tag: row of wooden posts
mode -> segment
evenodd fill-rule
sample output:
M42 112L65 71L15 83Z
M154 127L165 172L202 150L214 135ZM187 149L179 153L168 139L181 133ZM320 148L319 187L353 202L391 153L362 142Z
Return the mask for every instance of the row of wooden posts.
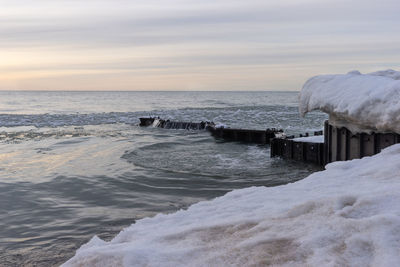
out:
M324 143L299 141L295 141L292 136L292 138L272 138L270 145L270 153L271 157L280 157L286 159L301 161L305 162L312 163L323 166L325 162L324 159ZM322 131L318 131L313 133L316 136L322 135ZM304 137L308 137L307 133Z
M153 125L154 127L170 129L176 129L197 130L203 130L209 128L215 128L215 126L213 122L203 121L199 123L189 122L172 121L168 120L164 120L157 117L150 117L148 118L140 118L140 126L148 126Z
M188 122L184 122L165 120L158 118L151 117L149 118L140 118L140 126L148 126L153 125L154 127L172 129L202 130L208 130L214 137L223 139L229 141L233 141L250 143L263 144L269 144L271 139L275 137L279 133L283 133L283 130L273 128L264 130L239 129L220 127L216 127L213 122L203 121L199 123Z
M283 130L279 130L274 128L270 129L262 130L236 129L232 128L210 128L209 130L214 137L223 139L229 141L233 141L249 143L263 144L269 144L272 138L275 138L278 133L283 133Z
M271 140L271 156L279 156L286 159L291 159L314 163L322 166L335 161L342 161L362 158L362 157L375 155L385 148L392 145L400 142L400 135L396 133L381 133L377 132L361 133L353 133L348 129L344 127L339 127L329 124L329 121L325 121L324 126L324 142L322 143L304 142L296 141L292 139L279 139L275 138Z
M325 153L324 155L326 163L337 161L341 161L361 158L365 156L371 156L381 152L381 150L387 147L400 142L400 135L395 133L378 133L374 132L368 133L353 133L345 127L337 127L330 125L328 121L326 121L324 127L325 136L324 134Z
M378 153L384 148L396 143L400 143L400 135L395 133L353 133L344 127L331 126L327 120L324 125L324 131L314 132L314 135L324 135L324 143L301 140L302 141L296 141L293 136L284 136L283 130L274 128L263 130L240 129L219 127L217 128L213 122L202 122L198 123L186 122L177 122L150 117L152 118L140 118L140 126L148 126L153 125L156 127L174 129L207 130L215 137L228 141L232 141L261 144L270 144L270 153L271 157L280 157L287 159L312 163L324 166L328 163L335 161L349 160L373 155ZM308 134L299 136L305 138Z

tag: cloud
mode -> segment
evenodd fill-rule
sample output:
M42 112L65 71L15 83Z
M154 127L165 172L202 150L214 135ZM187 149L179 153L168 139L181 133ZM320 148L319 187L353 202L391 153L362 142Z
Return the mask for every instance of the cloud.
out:
M228 0L204 1L187 0L115 1L68 1L56 1L12 1L1 1L0 18L0 71L0 82L14 78L18 82L29 79L33 87L38 72L43 86L46 75L53 77L76 75L93 76L93 72L109 73L114 76L116 72L134 72L147 73L149 78L168 72L169 77L182 77L183 73L189 76L203 70L212 69L217 72L213 77L216 85L221 85L220 80L226 79L224 69L235 75L240 75L237 69L251 68L268 87L286 87L268 75L262 80L262 70L278 66L289 71L296 66L304 76L293 78L288 75L291 85L300 83L297 87L288 89L298 89L308 73L326 71L337 71L346 72L349 66L360 66L369 70L383 66L398 67L400 51L398 30L400 22L398 15L400 3L391 0L375 1L370 0L362 1L305 0L299 1L263 1L259 0L241 1ZM252 87L248 72L242 71L244 80Z

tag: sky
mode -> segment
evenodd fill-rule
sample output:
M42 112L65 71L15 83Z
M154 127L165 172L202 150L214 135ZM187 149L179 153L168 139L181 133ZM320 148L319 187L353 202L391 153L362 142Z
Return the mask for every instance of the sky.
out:
M114 0L110 1L92 0L18 0L6 1L0 0L0 90L216 90L300 90L305 81L312 76L329 73L344 73L357 69L364 73L389 68L400 70L400 0L282 0L278 1L258 0Z

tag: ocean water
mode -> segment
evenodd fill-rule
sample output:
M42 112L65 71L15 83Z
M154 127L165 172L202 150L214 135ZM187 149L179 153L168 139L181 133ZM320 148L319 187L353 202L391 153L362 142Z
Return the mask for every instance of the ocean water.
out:
M231 190L253 186L273 186L292 182L303 178L320 168L312 165L269 157L269 147L216 140L205 131L172 130L137 126L140 116L159 116L166 119L180 120L197 122L207 120L233 127L257 129L282 128L288 134L297 134L321 129L326 115L319 112L311 112L305 119L298 116L298 92L0 92L0 266L58 266L74 255L75 251L95 234L108 241L119 232L139 219L161 213L167 213L186 208L194 203L220 196Z

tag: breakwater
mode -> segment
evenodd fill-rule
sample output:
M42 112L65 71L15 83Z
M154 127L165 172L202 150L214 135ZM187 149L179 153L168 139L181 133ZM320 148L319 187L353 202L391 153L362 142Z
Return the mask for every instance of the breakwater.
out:
M210 132L215 138L227 141L232 141L265 145L270 143L270 157L280 157L285 159L301 161L315 164L323 166L331 162L355 159L373 155L378 153L383 149L396 143L400 143L400 135L395 133L353 133L345 127L337 127L330 125L328 120L324 125L324 131L320 131L314 132L312 136L307 133L296 138L293 136L286 136L282 129L271 128L264 130L258 130L222 127L217 127L213 122L205 121L195 123L165 120L153 117L147 118L140 118L140 126L151 126L168 129L206 130Z
M279 129L272 128L264 130L241 129L224 127L218 127L212 122L207 121L197 122L199 123L189 122L173 121L161 119L161 118L150 117L148 118L140 118L140 126L152 126L160 128L171 129L203 130L208 130L214 137L219 139L223 139L227 141L232 141L248 143L265 144L270 144L270 139L283 135L283 130Z

